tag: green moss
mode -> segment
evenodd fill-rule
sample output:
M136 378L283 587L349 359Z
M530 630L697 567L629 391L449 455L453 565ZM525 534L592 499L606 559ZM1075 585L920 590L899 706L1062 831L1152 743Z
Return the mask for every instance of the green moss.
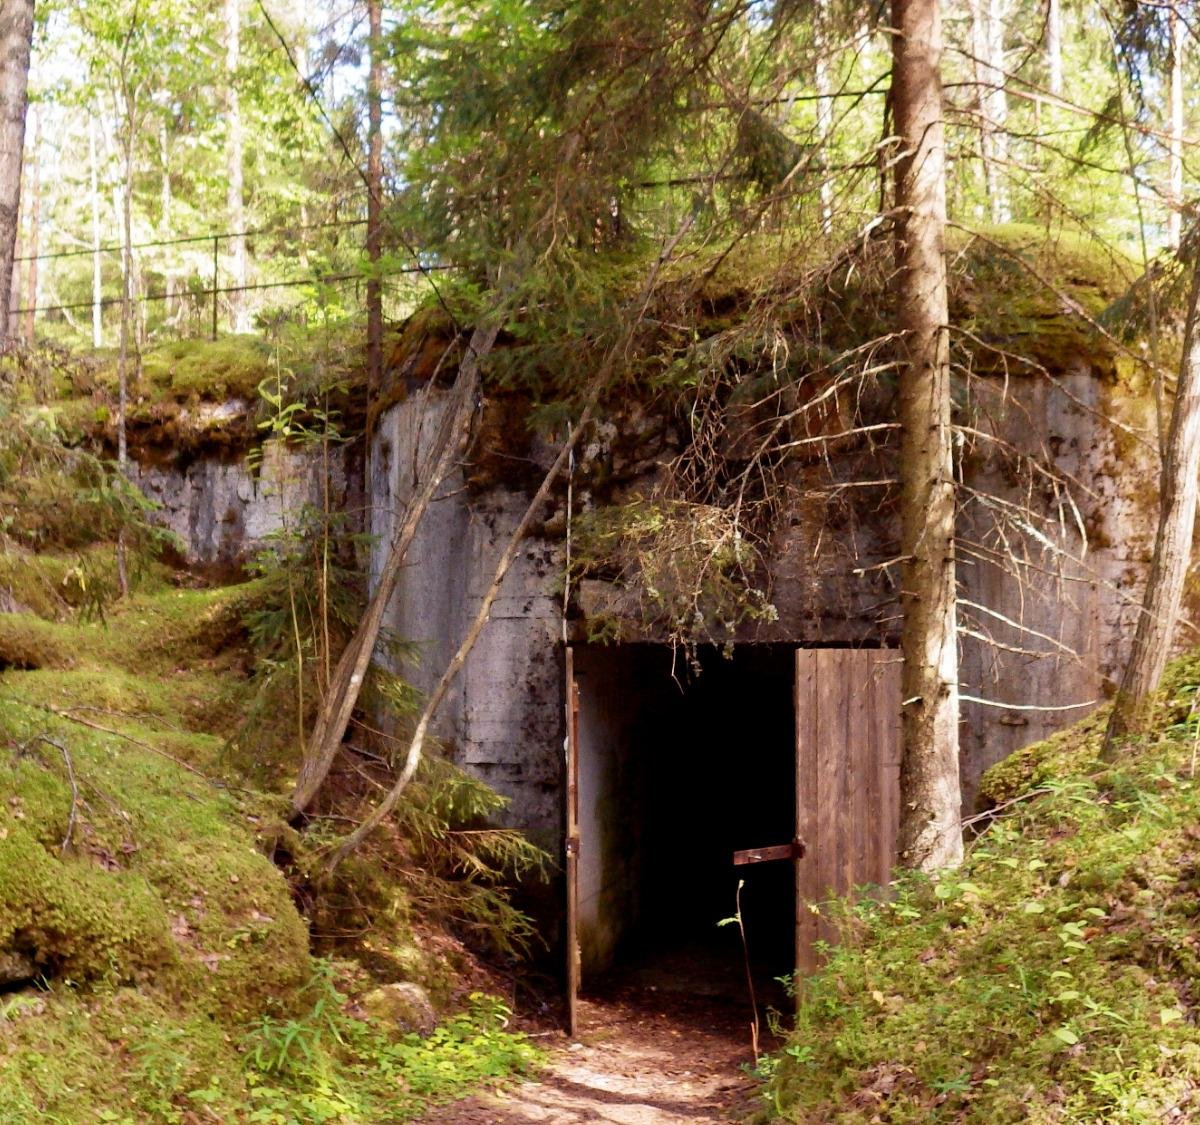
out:
M69 668L73 662L72 653L53 626L39 618L24 614L0 613L0 668L34 669L47 668Z
M1012 754L986 771L980 781L979 798L982 807L996 806L1040 786L1045 782L1079 775L1099 767L1099 755L1110 707L1104 706L1074 725L1042 741L1030 745Z

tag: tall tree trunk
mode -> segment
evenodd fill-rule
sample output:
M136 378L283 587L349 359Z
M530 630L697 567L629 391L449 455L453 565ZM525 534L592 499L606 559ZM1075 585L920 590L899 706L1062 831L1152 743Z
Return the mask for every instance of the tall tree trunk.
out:
M92 244L92 342L94 348L100 348L103 342L102 323L103 306L102 301L101 223L100 208L99 174L95 116L89 116L89 148Z
M1052 94L1060 97L1063 91L1062 24L1061 4L1060 0L1048 0L1046 20L1046 37L1045 42L1049 89Z
M20 209L21 182L28 94L28 77L33 29L34 0L4 0L0 5L0 311L6 319L0 335L7 336L13 327L8 318Z
M941 77L942 29L938 0L894 0L892 107L904 154L897 168L898 327L901 331L899 397L901 434L900 475L903 571L902 586L903 717L899 854L904 865L930 870L957 863L962 855L958 736L958 674L954 552L955 500L953 476L946 264L944 251L946 172Z
M35 110L35 123L32 166L30 175L28 209L28 229L26 243L27 268L25 310L21 331L22 336L29 343L34 342L36 310L39 300L40 193L41 189L41 110Z
M19 210L17 236L13 249L12 273L9 289L9 305L7 321L9 336L16 337L19 333L20 311L22 307L22 267L25 255L23 234L20 221L21 215Z
M1184 120L1183 68L1185 35L1176 11L1173 6L1168 14L1171 61L1170 65L1169 184L1168 243L1173 248L1178 248L1181 241L1183 193L1183 142Z
M971 0L971 37L979 105L980 146L984 170L989 220L996 224L1007 222L1010 217L1005 167L1008 158L1006 77L1004 71L1004 14L1001 0Z
M168 130L165 124L160 125L159 138L160 172L160 203L159 238L164 242L169 242L172 236L172 208L173 204L170 173L170 139ZM163 269L164 281L164 292L163 311L164 319L169 323L173 322L175 310L175 278L170 264L165 264ZM171 248L164 247L168 254Z
M1200 300L1200 257L1194 265L1186 323L1185 341L1161 477L1161 506L1154 551L1148 581L1128 663L1125 668L1106 733L1105 756L1110 758L1116 753L1116 740L1126 735L1145 732L1152 717L1152 698L1166 663L1181 602L1192 547L1200 456L1200 336L1197 307Z
M828 20L828 0L819 0L815 7L816 32L814 76L817 97L816 112L818 142L827 152L832 130L833 114L831 95ZM828 168L821 170L820 191L821 215L821 230L828 236L832 230L833 184ZM827 155L823 161L827 166L830 162Z
M244 288L248 282L248 264L246 240L242 233L245 227L244 190L243 178L244 142L238 87L238 71L240 64L240 0L224 0L226 64L226 138L227 218L232 235L228 240L231 259L233 286ZM236 289L229 294L233 332L247 333L250 329L247 294Z
M367 179L368 192L367 209L367 248L370 267L366 290L367 312L367 365L368 401L372 401L379 389L382 378L382 343L383 329L381 280L378 273L382 250L381 223L382 193L382 34L381 0L368 0L370 63L368 90L368 156Z
M418 470L415 492L406 509L403 521L391 543L374 592L354 634L339 659L308 744L291 798L294 813L301 814L307 809L322 786L343 739L371 661L386 610L395 591L408 550L426 509L449 471L466 446L478 391L480 362L489 354L498 334L498 326L475 329L468 344L453 385L447 397L438 429Z
M132 245L132 200L134 188L134 144L132 110L126 99L127 118L122 133L123 184L120 192L122 248L122 296L118 364L117 451L118 470L123 477L128 474L127 432L126 428L130 362L131 356L133 312L132 308L134 259ZM119 593L123 597L129 593L129 585L125 538L123 530L118 535L116 551L117 576Z

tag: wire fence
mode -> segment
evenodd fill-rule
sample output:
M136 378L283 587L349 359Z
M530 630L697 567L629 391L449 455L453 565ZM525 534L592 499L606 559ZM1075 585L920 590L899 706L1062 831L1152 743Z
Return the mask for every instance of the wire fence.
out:
M300 253L296 241L307 234L365 227L365 218L330 222L218 232L134 242L127 249L140 258L136 272L143 277L168 277L170 281L132 293L128 299L135 307L166 303L175 305L175 313L169 326L172 335L218 337L222 326L222 301L229 305L229 328L234 328L231 299L237 295L366 284L368 273L360 264L341 268L310 269L302 275L230 284L229 277L234 268L222 261L222 249L238 239L275 238L291 240L293 252ZM14 303L9 316L18 319L31 337L39 317L44 325L60 320L79 335L91 331L92 343L101 343L104 311L125 305L125 293L113 294L111 275L106 283L101 260L111 264L113 256L123 256L126 249L121 243L97 243L90 245L15 256ZM91 258L90 276L49 277L41 264ZM389 266L384 270L385 278L411 277L454 268L444 263L418 263L406 266ZM176 250L187 247L212 248L203 271L194 255L189 261L177 255L149 262L147 251ZM87 328L73 322L71 314L91 310L93 323ZM56 295L65 287L89 292L87 297L61 299ZM122 284L123 263L118 260L117 283Z

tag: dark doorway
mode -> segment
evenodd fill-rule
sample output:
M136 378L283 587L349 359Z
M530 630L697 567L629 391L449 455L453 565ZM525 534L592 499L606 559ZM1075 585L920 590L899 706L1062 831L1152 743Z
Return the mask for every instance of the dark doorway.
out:
M580 842L579 930L584 990L613 974L635 974L662 987L743 997L747 989L738 927L718 924L735 913L738 881L745 880L740 902L756 983L763 999L779 1004L783 996L773 979L794 969L795 873L788 860L734 868L733 851L791 842L796 826L794 650L791 646L744 645L727 655L713 647L701 647L693 664L663 645L636 645L576 648L574 664L579 690L579 782Z

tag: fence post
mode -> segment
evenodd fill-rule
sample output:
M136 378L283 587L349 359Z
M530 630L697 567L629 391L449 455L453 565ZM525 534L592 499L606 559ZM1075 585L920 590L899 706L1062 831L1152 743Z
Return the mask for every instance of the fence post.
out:
M218 334L218 275L219 235L214 235L213 240L212 285L211 339L216 342Z

